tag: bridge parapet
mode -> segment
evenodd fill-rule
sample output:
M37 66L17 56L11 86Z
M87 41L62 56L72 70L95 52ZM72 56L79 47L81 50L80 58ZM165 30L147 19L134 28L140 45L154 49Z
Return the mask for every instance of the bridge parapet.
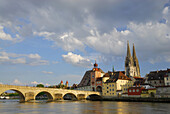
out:
M68 94L72 94L76 96L78 100L80 99L84 99L88 97L88 96L93 94L101 96L101 93L99 92L89 91L73 90L64 89L52 88L35 87L25 86L9 85L0 84L0 94L1 94L6 91L9 90L13 90L17 92L21 96L22 100L28 101L31 100L35 100L36 97L39 93L44 92L48 93L48 94L53 100L57 100L62 99L64 95Z

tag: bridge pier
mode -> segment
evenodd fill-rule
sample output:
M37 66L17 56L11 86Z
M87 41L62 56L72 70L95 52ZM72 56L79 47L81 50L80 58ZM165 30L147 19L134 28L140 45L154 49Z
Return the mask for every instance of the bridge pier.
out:
M32 92L28 92L26 93L25 94L25 100L24 101L36 100L34 98L34 93ZM21 98L21 100L22 100L22 99Z
M85 94L78 94L77 96L77 100L86 100L86 98Z
M63 94L58 93L54 95L54 100L63 100Z

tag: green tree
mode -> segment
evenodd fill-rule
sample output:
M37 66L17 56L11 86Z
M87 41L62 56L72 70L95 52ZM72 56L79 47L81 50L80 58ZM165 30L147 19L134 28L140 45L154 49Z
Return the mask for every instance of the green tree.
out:
M37 84L36 87L44 87L44 85L42 84Z

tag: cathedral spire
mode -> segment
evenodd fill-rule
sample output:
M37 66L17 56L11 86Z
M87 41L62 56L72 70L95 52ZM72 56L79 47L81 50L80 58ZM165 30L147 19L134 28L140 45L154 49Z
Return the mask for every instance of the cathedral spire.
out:
M138 58L136 57L136 53L134 43L133 44L133 59L134 59Z
M129 41L127 41L127 58L131 58L131 54L129 45Z

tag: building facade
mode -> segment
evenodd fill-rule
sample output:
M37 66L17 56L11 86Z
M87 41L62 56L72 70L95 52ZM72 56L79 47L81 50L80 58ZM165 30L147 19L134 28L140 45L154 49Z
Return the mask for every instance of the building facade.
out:
M167 69L167 72L165 76L164 75L164 80L165 86L170 86L170 69Z
M110 97L117 96L117 92L116 94L117 90L117 86L116 83L114 79L108 79L107 81L103 83L102 94L104 96L109 96Z
M97 91L102 92L102 80L103 76L105 73L99 68L98 67L98 63L97 65L96 60L94 66L92 70L86 71L86 72L81 81L78 85L78 88L76 89L80 90L93 91Z
M170 71L170 69L166 69L168 70L153 71L152 71L148 74L146 75L147 81L147 82L153 86L157 87L158 86L164 86L168 84L170 84L169 75L168 71L169 73Z
M143 84L145 85L137 85L129 88L128 91L128 97L155 97L156 93L156 88L147 84Z

